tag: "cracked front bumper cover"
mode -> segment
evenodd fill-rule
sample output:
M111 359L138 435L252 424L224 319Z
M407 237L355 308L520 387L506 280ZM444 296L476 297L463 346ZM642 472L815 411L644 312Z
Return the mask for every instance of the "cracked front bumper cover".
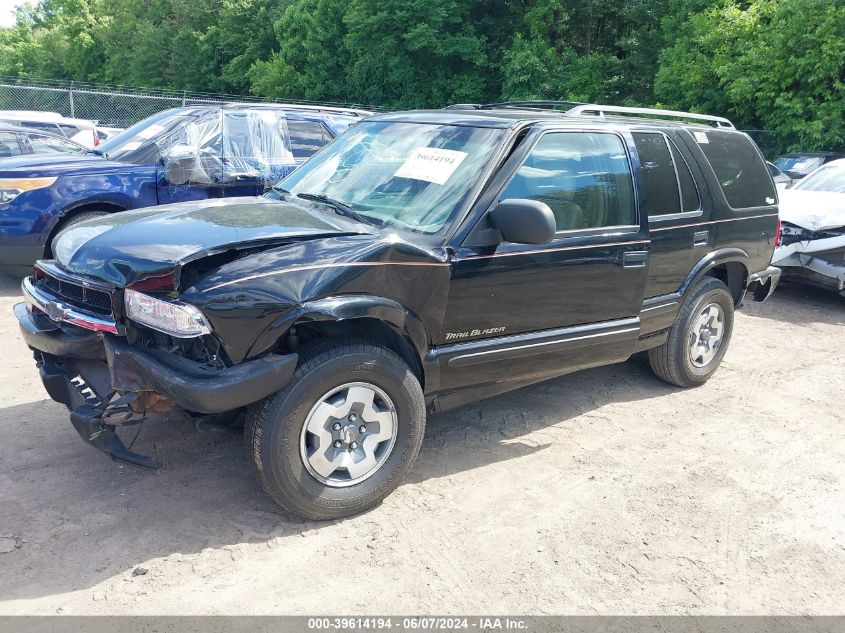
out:
M151 469L155 469L161 467L154 458L132 451L124 445L114 428L103 423L101 410L91 405L83 405L73 410L70 415L71 422L77 432L84 441L116 460Z
M780 268L773 266L769 266L763 271L751 274L748 279L747 289L752 295L754 300L760 302L765 301L773 293L779 282L782 272Z
M122 338L99 332L87 332L71 326L57 324L44 315L33 314L22 302L14 307L23 338L31 349L60 361L100 360L107 365L112 391L153 391L161 394L186 411L209 414L220 413L246 406L264 398L285 386L290 380L297 364L297 355L269 355L221 369L209 368L197 362L160 351L129 345ZM52 398L58 392L51 374L51 385L45 385ZM66 371L68 382L73 376ZM104 400L107 394L98 393Z

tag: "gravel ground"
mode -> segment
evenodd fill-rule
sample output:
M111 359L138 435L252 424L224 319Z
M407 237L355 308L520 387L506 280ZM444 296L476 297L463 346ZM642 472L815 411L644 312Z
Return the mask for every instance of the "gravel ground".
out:
M278 512L247 471L240 436L223 430L193 429L183 421L159 421L145 430L138 444L163 454L167 467L155 473L113 463L77 438L62 407L48 400L10 310L18 298L17 281L0 278L0 614L373 614L377 613L694 614L844 614L845 560L845 360L845 299L803 286L782 287L768 303L749 305L738 315L732 345L718 374L703 387L684 391L661 383L640 360L587 371L513 392L431 419L422 453L408 480L377 509L351 519L326 523L294 522Z

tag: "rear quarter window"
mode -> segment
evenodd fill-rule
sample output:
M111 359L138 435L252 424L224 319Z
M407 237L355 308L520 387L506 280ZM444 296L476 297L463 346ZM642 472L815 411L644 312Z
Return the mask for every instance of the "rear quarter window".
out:
M59 124L59 127L65 135L69 138L71 138L80 133L82 131L77 127L72 125L64 124Z
M751 140L741 133L718 130L692 131L693 137L709 162L714 172L729 205L735 209L749 208L774 205L776 198L774 185L765 163Z
M658 133L641 133L637 132L632 135L638 151L644 184L644 197L642 206L649 217L680 212L680 192L674 164L669 148L663 136Z
M311 156L324 146L328 140L328 136L319 122L300 120L288 119L287 123L290 137L292 154L296 158L307 158Z
M48 122L26 121L21 121L19 126L57 134L62 134L57 124Z
M16 134L9 132L0 132L0 158L16 156L20 155L25 152Z

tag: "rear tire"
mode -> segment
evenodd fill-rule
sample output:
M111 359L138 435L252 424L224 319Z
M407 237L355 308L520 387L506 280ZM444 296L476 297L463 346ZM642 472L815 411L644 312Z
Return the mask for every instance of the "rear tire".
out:
M397 487L410 469L419 452L425 430L425 404L419 381L400 357L386 348L361 340L342 339L321 343L302 355L299 365L288 386L250 407L245 427L247 456L262 488L288 513L309 519L326 520L350 516L372 508Z
M106 211L101 211L93 210L83 212L72 216L62 221L59 225L50 241L50 254L55 258L56 245L60 236L65 232L74 226L82 222L110 214Z
M731 337L734 317L734 302L727 286L721 281L712 277L706 277L698 282L689 292L665 343L648 351L649 361L654 373L666 382L682 387L694 387L705 383L717 370L726 352Z

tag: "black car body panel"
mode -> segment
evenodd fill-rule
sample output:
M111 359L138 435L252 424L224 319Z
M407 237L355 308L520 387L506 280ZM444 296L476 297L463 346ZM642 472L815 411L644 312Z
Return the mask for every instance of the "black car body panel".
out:
M375 315L380 319L402 329L417 346L430 345L437 334L444 310L449 278L449 264L444 251L438 253L389 236L376 237L366 234L338 236L297 242L260 252L224 265L184 292L181 297L204 312L223 341L231 358L240 359L264 353L298 320L340 320ZM419 320L426 335L424 341L412 323ZM363 304L358 296L368 297ZM245 319L251 324L244 328Z
M36 288L48 285L53 266L76 278L112 288L116 325L126 329L127 343L107 332L105 348L142 359L123 362L136 368L167 353L205 366L217 376L262 358L272 358L287 368L303 345L320 337L351 336L373 340L396 351L419 377L430 408L441 409L582 368L622 361L638 351L662 344L690 287L705 274L724 280L738 307L749 289L757 300L767 297L779 276L769 265L778 227L776 191L757 147L740 132L665 121L623 118L575 118L552 112L501 109L493 111L446 110L376 115L360 126L401 123L501 130L500 141L467 185L465 194L443 226L429 230L412 230L396 225L358 222L327 203L307 201L280 189L266 197L186 203L115 216L113 229L100 233L95 222L80 225L62 238L67 254L58 253L58 264L44 263L32 282ZM561 156L562 163L597 156L606 163L580 163L570 186L580 196L565 202L582 224L562 227L548 245L506 243L488 214L520 176L532 187L536 174L555 173L541 144L559 142L560 134L574 134L612 149ZM211 331L195 339L169 339L131 321L120 308L124 287L194 306L208 322ZM664 209L650 179L659 163L641 160L640 151L656 149L672 155L675 195ZM198 397L178 398L171 386L156 384L151 373L138 372L132 388L160 392L183 408L198 411ZM767 180L748 184L748 169L736 169L730 152L718 154L722 142L737 143ZM44 363L54 363L58 347L27 339ZM33 313L42 320L56 308L30 296ZM732 208L728 197L741 201L752 184L756 189L752 207ZM310 162L279 186L308 178ZM585 227L595 209L600 209L602 226ZM330 145L314 160L316 165L334 147ZM232 408L243 406L242 399L232 399ZM112 379L111 389L128 385ZM607 163L607 173L594 166Z
M254 197L183 203L104 216L68 231L64 243L69 247L57 253L60 264L66 271L94 278L116 286L127 286L146 278L168 273L198 259L226 251L270 246L298 239L307 239L360 231L360 227L338 217L336 221L323 214L308 210L312 205L305 201L292 205L268 198ZM174 280L174 290L179 284L178 275Z

